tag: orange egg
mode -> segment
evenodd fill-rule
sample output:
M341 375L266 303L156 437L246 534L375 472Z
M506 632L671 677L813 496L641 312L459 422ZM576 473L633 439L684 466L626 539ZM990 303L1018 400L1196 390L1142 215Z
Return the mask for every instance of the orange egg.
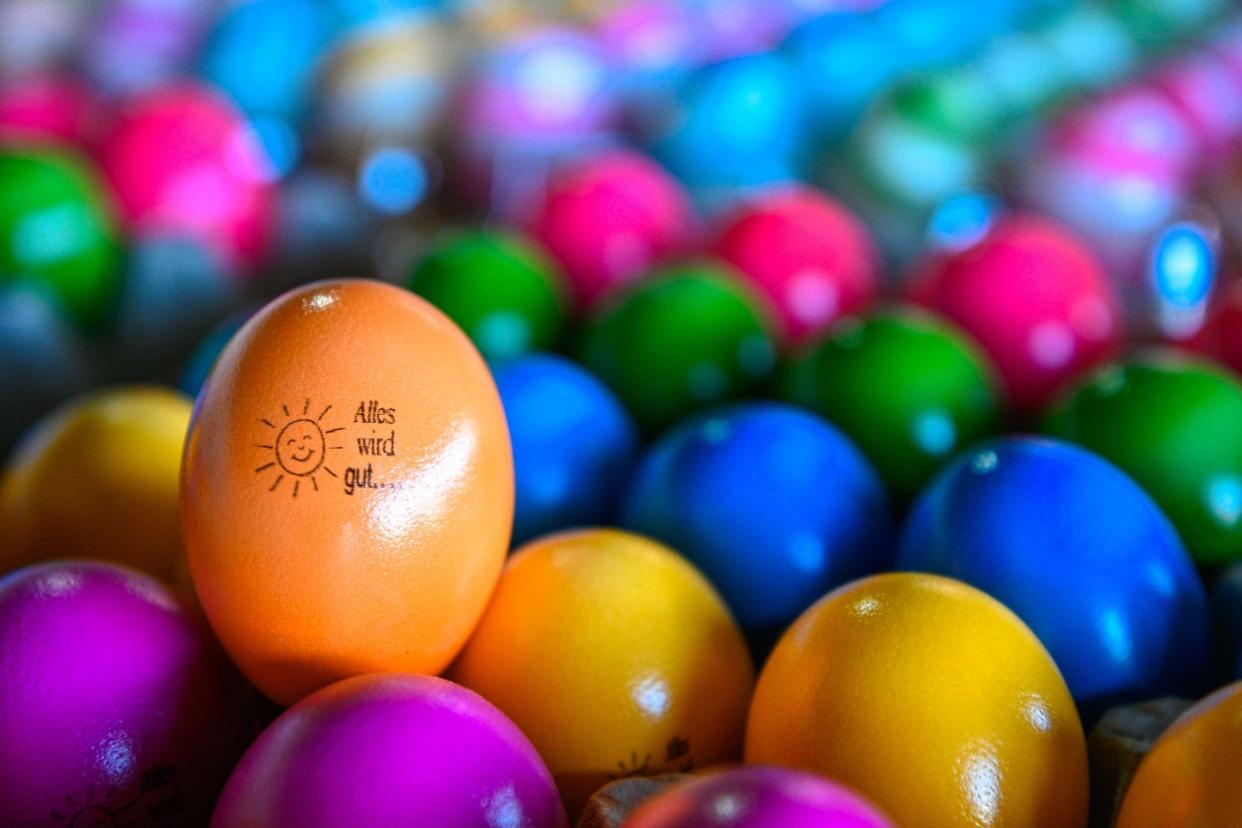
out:
M577 815L592 792L613 778L683 772L740 759L742 735L753 682L753 666L742 635L718 594L695 568L672 550L641 536L605 528L557 533L531 542L511 558L484 618L453 669L453 678L478 692L506 713L529 737L553 774L572 818Z
M1234 828L1242 823L1242 786L1239 782L1239 770L1242 766L1242 681L1217 691L1190 708L1171 725L1140 764L1127 790L1116 824L1117 828Z
M244 326L223 351L201 394L192 420L182 469L181 518L191 573L203 610L228 652L249 678L272 699L286 705L338 679L379 670L437 674L452 660L476 624L499 577L509 538L514 497L511 454L503 411L487 368L464 334L432 306L405 290L377 282L347 280L307 285L275 299Z
M902 572L871 576L840 587L811 607L785 632L761 673L751 708L746 741L746 762L784 766L822 774L863 794L903 828L1086 828L1088 775L1085 739L1071 696L1051 657L1021 620L1001 604L973 587L939 576Z

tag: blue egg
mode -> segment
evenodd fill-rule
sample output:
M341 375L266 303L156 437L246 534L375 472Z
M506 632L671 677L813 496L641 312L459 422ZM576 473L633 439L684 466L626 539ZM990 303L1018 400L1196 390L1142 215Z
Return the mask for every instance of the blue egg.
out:
M1222 684L1242 679L1242 564L1234 564L1226 570L1216 583L1211 594L1211 605L1216 637L1218 659L1223 666L1218 682Z
M230 339L251 315L251 309L228 317L214 327L201 339L184 366L179 383L179 388L192 398L197 396L208 376L218 357Z
M237 280L224 264L203 245L185 238L169 236L149 236L131 240L112 330L113 356L125 375L152 370L164 364L169 353L184 352L207 327L233 304L238 290Z
M742 625L753 630L785 625L826 592L846 581L881 569L886 563L892 534L888 503L879 477L858 449L837 428L809 412L782 404L764 402L730 406L692 418L661 437L643 458L622 510L623 526L663 541L693 561L717 587Z
M268 116L294 121L302 115L308 104L317 63L331 36L331 17L320 0L247 0L231 7L219 17L204 45L199 64L202 77L230 96L245 113L252 116Z
M781 55L773 53L746 56L711 64L693 72L679 88L673 111L660 117L650 132L652 151L671 171L690 186L698 188L765 184L777 178L788 179L807 152L803 113L802 85L792 66Z
M514 456L516 499L513 536L514 545L549 532L579 526L599 525L611 521L618 500L627 484L638 449L638 431L629 414L606 386L583 368L557 355L530 354L494 367L494 376L508 423Z
M800 82L806 90L807 119L817 143L835 142L848 134L877 94L893 82L899 69L896 57L883 31L870 15L844 12L814 18L792 31L781 48L800 76Z
M992 0L982 3L971 3L960 0L891 0L877 8L872 14L882 32L883 40L903 73L929 70L958 64L970 58L988 39L1011 30L1023 22L1031 13L1029 0Z
M916 502L904 530L897 557L898 569L932 572L958 578L991 594L1021 617L1049 650L1088 719L1115 702L1141 699L1164 693L1197 693L1207 665L1209 625L1206 592L1177 533L1151 498L1124 473L1097 455L1067 443L1034 437L1009 437L986 443L958 459L933 481Z

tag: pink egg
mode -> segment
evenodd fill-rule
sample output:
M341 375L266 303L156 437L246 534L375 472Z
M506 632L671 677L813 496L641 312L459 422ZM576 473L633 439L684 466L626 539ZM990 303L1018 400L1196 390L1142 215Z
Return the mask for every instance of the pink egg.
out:
M400 674L375 674L343 680L306 697L280 716L251 747L231 776L212 820L213 828L323 827L400 825L463 828L504 825L525 828L563 828L568 822L550 775L530 742L501 712L470 690L440 678Z
M1001 219L979 243L962 251L939 255L917 265L912 285L912 298L952 319L974 337L993 359L1012 404L1030 412L1048 401L1070 379L1114 354L1122 343L1122 312L1116 292L1097 259L1074 235L1060 225L1036 215L1017 213Z
M1047 142L1053 153L1063 161L1088 166L1099 172L1143 177L1179 185L1187 184L1194 166L1196 146L1191 130L1182 114L1173 103L1154 89L1143 86L1132 86L1116 91L1073 110L1055 121L1049 130Z
M180 606L167 587L132 570L105 563L60 561L23 568L0 580L0 659L4 672L0 687L0 825L126 825L203 824L230 769L254 731L254 693L235 673L197 619Z
M185 237L200 243L234 267L251 268L264 253L270 236L274 199L272 166L257 138L241 114L224 99L206 87L182 83L131 99L106 131L97 151L103 169L133 233Z
M1201 173L1225 160L1237 149L1242 133L1242 79L1236 76L1224 59L1208 52L1188 56L1161 68L1150 79L1151 86L1166 96L1181 115L1195 143L1194 168Z
M823 778L800 772L760 766L751 766L726 771L678 785L643 804L625 823L625 828L894 828L893 823L859 795Z
M694 217L688 196L680 183L654 161L634 151L615 150L570 164L554 174L544 200L529 223L531 232L561 264L577 302L586 307L641 276L655 263L688 249L694 233Z
M49 74L14 78L0 86L0 139L52 139L76 145L83 141L94 115L97 102L90 88L69 76Z
M878 254L864 226L846 207L826 195L807 187L787 187L759 197L736 212L720 231L713 246L713 253L737 267L769 300L775 310L785 344L796 346L805 342L841 316L862 310L874 299L877 289Z

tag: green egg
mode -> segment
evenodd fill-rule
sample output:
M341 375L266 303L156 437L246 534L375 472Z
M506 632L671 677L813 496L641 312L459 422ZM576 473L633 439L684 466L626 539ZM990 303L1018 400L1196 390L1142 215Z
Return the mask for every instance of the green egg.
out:
M1074 441L1112 461L1144 487L1171 520L1194 558L1201 564L1217 564L1242 559L1242 385L1223 369L1208 361L1168 351L1150 351L1097 371L1057 406L1045 421L1048 433Z
M880 473L894 499L907 502L959 450L1000 430L1000 416L992 371L981 351L950 323L930 313L912 308L896 308L842 321L830 329L826 338L793 358L781 375L781 394L790 401L810 409L836 424L860 447Z
M534 350L550 350L560 346L566 324L566 309L561 278L553 264L534 244L507 232L485 230L459 233L438 241L415 265L407 287L436 306L464 330L488 361L503 361Z
M0 282L26 282L46 291L70 320L87 329L97 329L111 312L119 287L120 243L112 206L101 179L85 160L69 150L42 146L10 146L0 148Z
M726 265L705 261L666 268L650 275L589 319L580 344L580 359L615 391L646 432L658 431L697 409L753 393L774 369L775 354L769 321L760 301Z

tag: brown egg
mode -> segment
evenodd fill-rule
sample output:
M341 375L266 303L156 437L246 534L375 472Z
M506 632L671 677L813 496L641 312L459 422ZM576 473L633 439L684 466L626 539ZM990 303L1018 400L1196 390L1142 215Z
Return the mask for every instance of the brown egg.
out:
M182 470L181 517L191 573L204 612L229 653L249 678L274 700L286 705L340 678L376 671L438 673L455 656L478 621L498 578L508 545L513 505L512 460L503 411L487 368L464 334L436 309L403 289L372 281L337 281L308 285L277 298L248 322L223 351L201 394L191 425Z

